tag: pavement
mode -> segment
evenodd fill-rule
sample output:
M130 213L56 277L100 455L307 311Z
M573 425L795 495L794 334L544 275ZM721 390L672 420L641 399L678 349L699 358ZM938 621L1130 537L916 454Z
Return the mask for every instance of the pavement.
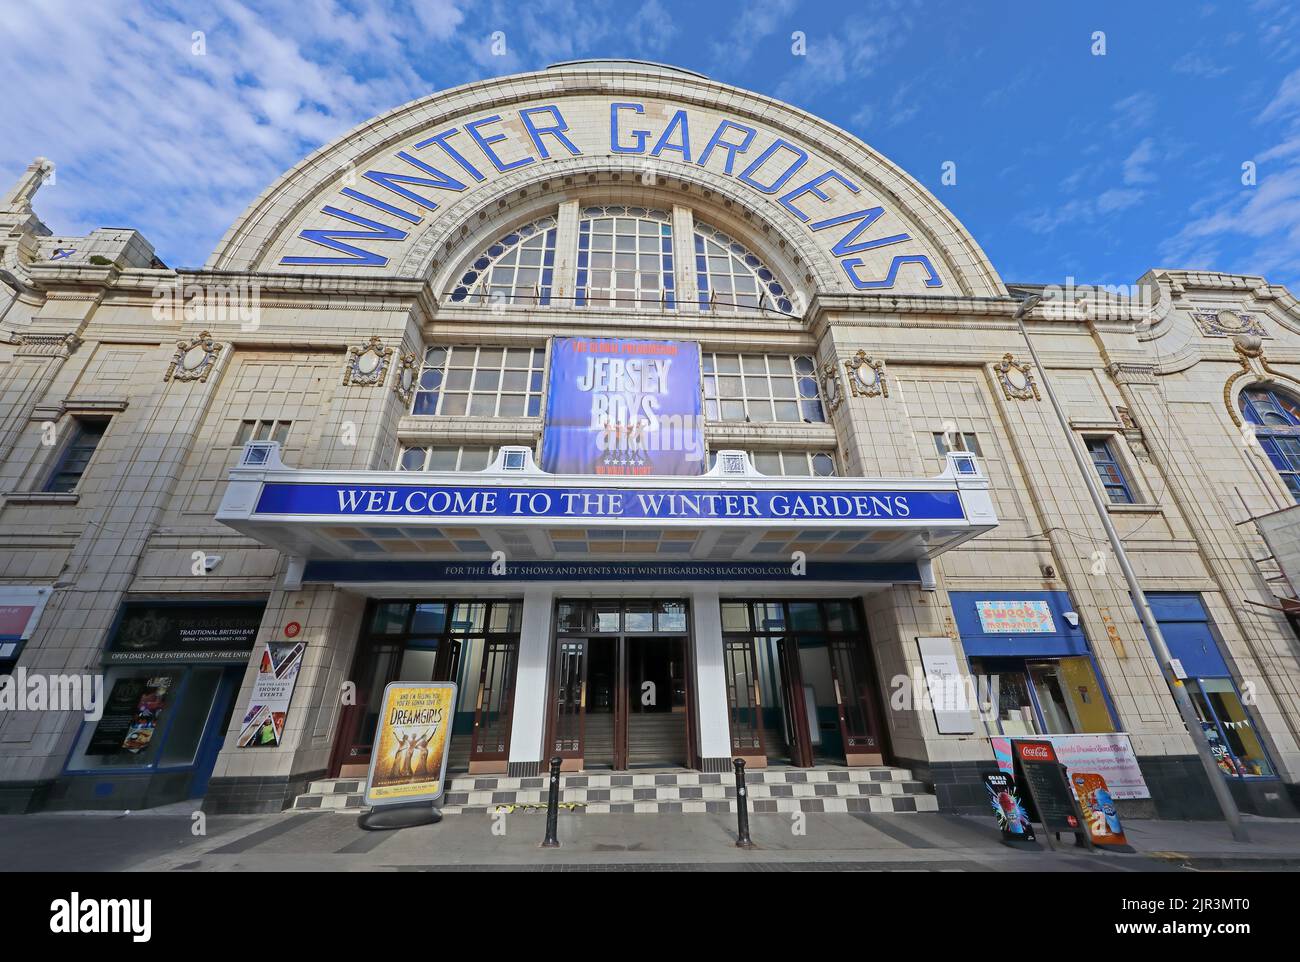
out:
M752 849L737 849L735 815L559 815L560 848L544 849L545 812L448 816L439 824L388 831L364 831L351 814L289 813L259 816L203 816L185 803L141 812L43 813L0 817L0 868L11 871L521 871L594 870L603 871L734 870L757 871L1018 871L1173 872L1233 870L1300 871L1300 821L1245 817L1253 841L1236 844L1222 822L1130 820L1124 824L1134 853L1079 851L1068 837L1057 850L1020 848L1002 845L991 818L945 814L824 814L751 816Z

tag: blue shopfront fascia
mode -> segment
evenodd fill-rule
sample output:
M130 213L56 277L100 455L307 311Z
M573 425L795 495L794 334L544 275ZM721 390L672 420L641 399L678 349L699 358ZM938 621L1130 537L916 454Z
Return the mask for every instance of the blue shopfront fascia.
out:
M720 452L715 468L700 476L616 478L586 475L551 475L536 468L528 448L503 448L484 472L322 472L285 468L275 442L250 442L233 472L216 520L300 560L309 580L352 581L369 569L375 574L362 580L500 580L503 571L489 569L498 551L508 560L508 580L652 580L697 579L735 581L798 578L825 580L927 581L930 559L997 525L986 478L971 455L951 454L942 475L912 480L768 477L758 473L740 452ZM807 568L792 572L790 550L769 547L785 537L803 553ZM611 532L627 541L606 553ZM579 555L564 552L589 537Z
M1081 626L1065 616L1076 611L1066 591L1019 591L985 590L981 591L953 591L948 593L960 636L963 650L968 660L972 658L1028 661L1075 657L1087 657L1098 683L1105 707L1117 731L1121 722L1102 673ZM1031 602L1044 604L1051 617L1053 630L1049 632L990 632L985 630L979 615L979 602ZM1031 686L1030 693L1041 721L1042 713L1037 694Z

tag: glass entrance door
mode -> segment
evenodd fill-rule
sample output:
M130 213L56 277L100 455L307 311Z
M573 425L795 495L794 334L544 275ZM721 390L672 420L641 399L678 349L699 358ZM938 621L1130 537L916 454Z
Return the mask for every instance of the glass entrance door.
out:
M449 770L505 771L522 605L517 601L373 601L366 614L350 677L356 682L355 704L344 705L329 769L333 776L362 777L368 769L384 688L393 681L454 681L460 685L449 750Z
M693 762L686 602L560 601L556 609L556 636L548 743L551 753L562 758L567 769L692 766Z
M808 767L818 760L854 765L883 764L882 727L876 677L871 661L868 638L855 600L803 600L782 602L726 600L721 611L733 751L743 755L763 751L763 762Z

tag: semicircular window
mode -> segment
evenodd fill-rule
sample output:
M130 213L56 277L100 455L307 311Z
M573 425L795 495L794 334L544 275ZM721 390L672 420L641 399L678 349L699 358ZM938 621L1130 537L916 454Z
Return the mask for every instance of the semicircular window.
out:
M752 310L773 310L788 314L794 311L789 289L759 257L739 242L711 225L696 222L694 241L700 309L721 313L734 313Z
M550 304L553 281L557 230L555 217L549 215L510 231L483 250L467 267L453 288L450 298L452 302L520 304L546 306Z
M1255 439L1281 477L1296 500L1300 503L1300 403L1292 394L1269 387L1244 389L1239 399L1240 408L1246 420L1256 426Z
M662 306L669 309L676 307L671 220L667 211L636 207L584 207L579 224L576 306L613 307Z

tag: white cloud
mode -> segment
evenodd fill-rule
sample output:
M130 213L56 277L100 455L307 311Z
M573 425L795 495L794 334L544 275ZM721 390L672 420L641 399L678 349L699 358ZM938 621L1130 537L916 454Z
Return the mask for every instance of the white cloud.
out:
M1131 188L1113 188L1105 191L1098 195L1096 203L1097 211L1102 214L1111 213L1127 209L1139 203L1145 195L1144 191Z
M1148 137L1141 141L1125 159L1122 166L1123 183L1131 185L1152 182L1157 179L1155 174L1146 168L1155 160L1154 140Z
M1170 266L1200 267L1272 276L1300 273L1300 69L1289 74L1257 118L1258 123L1283 125L1277 144L1259 154L1256 186L1227 181L1214 200L1161 245L1161 254ZM1221 261L1220 252L1230 240L1238 253ZM1240 171L1232 167L1228 176L1240 178ZM1249 243L1243 248L1239 241L1243 238Z
M139 228L171 265L201 265L227 228L266 186L309 154L371 117L448 86L585 56L650 56L665 54L680 29L662 0L648 0L630 12L621 0L385 0L364 4L335 0L297 0L292 5L261 0L219 0L191 7L174 0L121 0L107 5L70 0L0 0L0 56L6 87L0 105L0 190L8 187L38 154L56 163L57 178L37 195L36 211L57 234L79 234L107 224ZM506 56L493 56L490 35L499 29L506 37ZM203 32L204 55L192 53L196 31Z

